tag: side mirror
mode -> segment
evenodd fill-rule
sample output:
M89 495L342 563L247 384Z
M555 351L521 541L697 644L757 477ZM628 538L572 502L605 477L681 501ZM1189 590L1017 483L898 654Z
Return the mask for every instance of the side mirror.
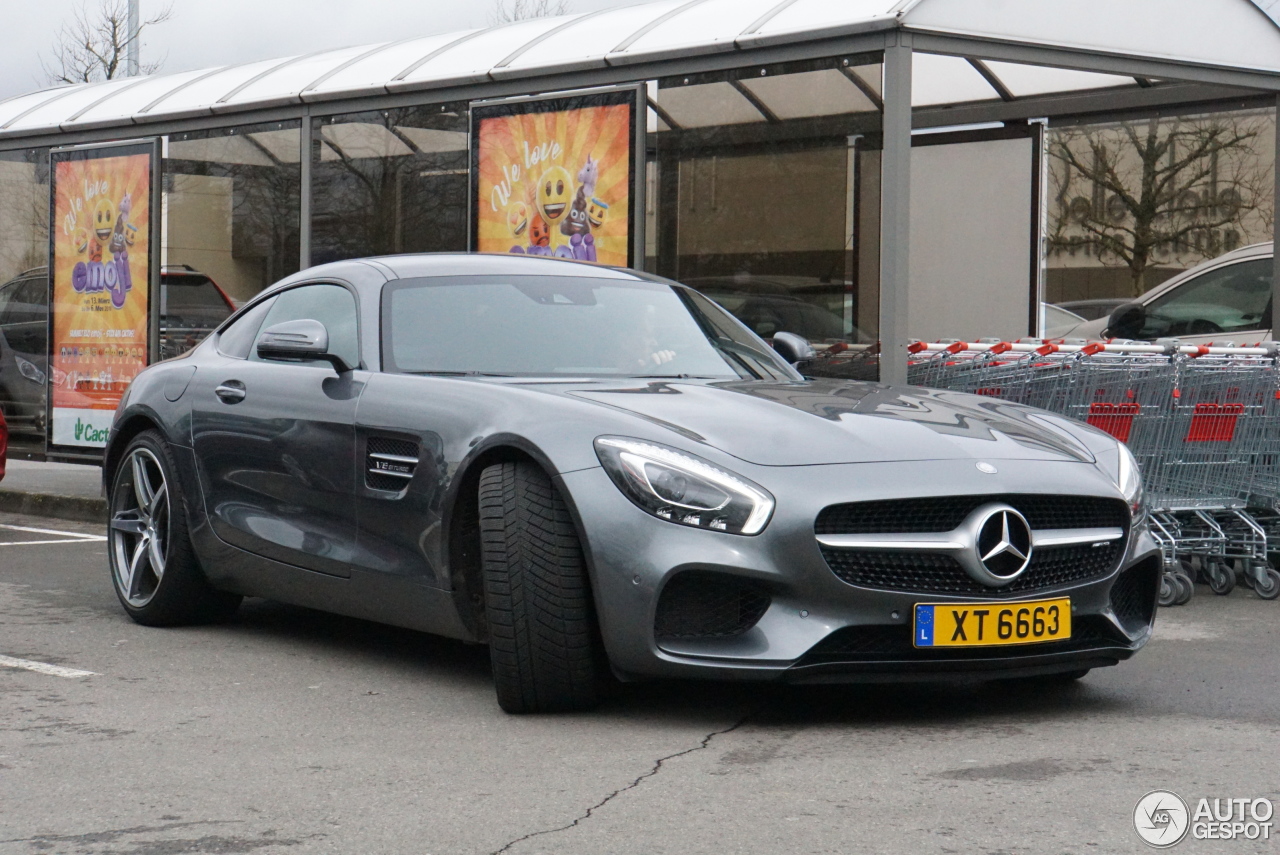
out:
M1106 333L1111 338L1137 339L1141 338L1147 319L1145 310L1142 304L1138 302L1133 302L1122 305L1113 311L1109 318Z
M329 352L329 335L323 323L315 320L303 319L276 324L260 333L256 343L256 352L260 358L268 360L322 360L330 362L340 374L353 369L339 356Z
M778 332L773 335L772 344L774 350L788 362L793 365L816 358L816 351L806 339L796 334L787 332Z

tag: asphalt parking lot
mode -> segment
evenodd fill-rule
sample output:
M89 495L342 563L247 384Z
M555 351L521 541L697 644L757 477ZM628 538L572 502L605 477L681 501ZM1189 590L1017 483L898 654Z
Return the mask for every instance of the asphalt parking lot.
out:
M1276 797L1280 730L1280 602L1263 602L1244 589L1219 599L1200 586L1191 605L1161 611L1155 641L1135 659L1058 690L1002 684L798 688L705 684L630 685L594 714L538 717L504 716L494 702L485 648L252 599L229 624L174 630L145 629L127 620L111 591L100 527L0 514L0 853L292 853L405 853L409 855L576 853L1107 853L1148 851L1131 825L1136 800L1151 789L1168 788L1187 798ZM1186 841L1178 852L1280 852L1280 841Z

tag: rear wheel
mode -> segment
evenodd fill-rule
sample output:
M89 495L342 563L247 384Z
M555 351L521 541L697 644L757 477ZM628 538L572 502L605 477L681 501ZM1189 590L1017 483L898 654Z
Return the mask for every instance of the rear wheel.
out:
M530 462L494 464L483 471L478 489L486 615L489 629L491 661L499 704L508 713L525 713L586 710L599 703L604 669L597 637L592 599L582 549L566 505L545 472Z
M140 433L128 446L112 481L108 538L113 587L126 611L136 622L153 627L203 622L228 617L238 606L242 597L213 589L200 568L188 534L185 502L176 478L174 462L162 437L154 430Z

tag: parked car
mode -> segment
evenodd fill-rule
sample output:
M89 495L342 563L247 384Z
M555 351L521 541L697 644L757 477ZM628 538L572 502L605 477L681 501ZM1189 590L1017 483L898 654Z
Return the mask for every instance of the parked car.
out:
M691 288L642 273L554 259L471 255L423 255L344 261L303 271L266 290L185 357L151 366L137 377L117 411L104 462L111 580L126 612L140 624L167 625L226 616L249 594L488 644L500 705L513 713L593 706L605 676L814 681L1013 677L1074 678L1129 657L1149 639L1162 560L1145 526L1137 464L1121 443L1088 425L993 399L920 388L802 378L790 365L803 341L779 335L777 352L716 304Z
M1046 338L1057 338L1062 337L1070 333L1085 322L1085 318L1059 305L1042 303L1042 310L1044 314L1044 334Z
M46 416L45 395L48 365L48 275L46 266L26 271L0 287L0 412L7 416L15 436L44 436ZM185 265L163 268L161 273L160 342L159 358L169 358L193 347L231 315L235 308L233 302L211 278Z
M1132 301L1126 298L1095 298L1060 302L1053 304L1086 320L1095 320L1108 317L1116 308Z
M1269 242L1239 249L1202 264L1171 279L1138 298L1115 309L1109 317L1082 324L1066 334L1072 337L1149 340L1174 336L1193 343L1230 340L1241 344L1273 338L1267 322L1271 312L1271 291L1274 274L1273 245Z
M7 453L9 436L9 432L7 424L2 414L0 414L0 481L4 480L7 466Z

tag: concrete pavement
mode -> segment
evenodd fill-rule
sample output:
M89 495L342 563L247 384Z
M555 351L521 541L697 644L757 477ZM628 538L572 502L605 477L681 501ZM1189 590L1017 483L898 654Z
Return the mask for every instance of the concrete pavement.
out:
M1094 672L1077 685L1055 689L1005 684L800 688L694 683L628 685L594 714L508 717L495 706L485 648L253 599L226 625L163 630L136 626L125 617L111 592L103 542L0 546L0 655L94 673L77 679L0 666L0 854L161 855L184 852L577 855L701 855L799 853L1053 853L1135 853L1149 851L1133 831L1133 807L1148 790L1168 787L1186 798L1276 797L1275 756L1280 727L1280 603L1261 601L1244 589L1219 599L1200 586L1190 606L1161 611L1152 645L1127 664ZM1186 841L1178 852L1280 853L1277 841ZM0 516L0 524L96 534L100 527ZM0 527L0 545L20 534Z
M102 495L100 467L76 464L43 462L9 459L5 477L0 482L0 511L28 514L77 521L93 521L104 520L106 516L106 502Z

